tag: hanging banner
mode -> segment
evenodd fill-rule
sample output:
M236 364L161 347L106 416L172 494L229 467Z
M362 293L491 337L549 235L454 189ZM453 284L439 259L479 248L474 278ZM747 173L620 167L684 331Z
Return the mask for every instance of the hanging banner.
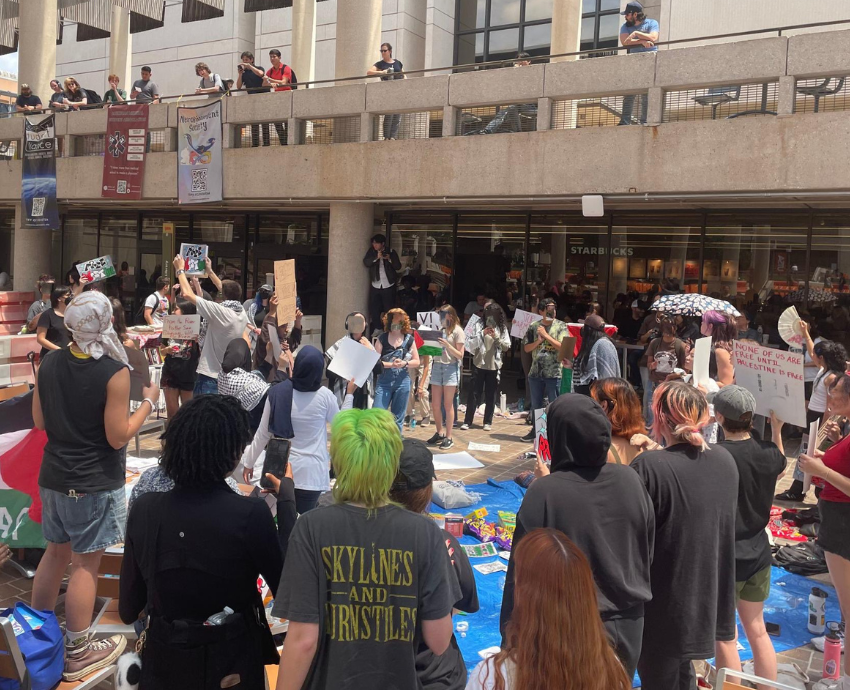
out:
M145 165L149 107L146 103L109 108L107 118L106 151L104 157L102 184L102 198L141 199Z
M221 100L211 104L194 108L178 108L178 203L189 204L211 202L220 202L222 198L222 145Z
M29 229L60 229L56 195L55 130L55 114L45 116L26 116L25 121L24 145L22 167L22 204L24 211L24 220L23 227Z

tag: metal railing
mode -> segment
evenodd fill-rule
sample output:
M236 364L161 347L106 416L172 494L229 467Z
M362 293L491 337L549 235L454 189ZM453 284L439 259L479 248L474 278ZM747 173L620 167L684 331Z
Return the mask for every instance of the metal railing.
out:
M797 80L795 87L796 94L795 113L816 113L850 109L850 75L832 77Z
M617 95L578 99L557 100L552 103L551 129L574 129L588 127L597 127L627 125L638 125L646 122L648 94L635 94L633 95Z
M274 146L285 146L287 143L287 123L284 121L268 122L250 124L238 125L239 133L236 146L240 148L250 148Z
M361 118L357 116L340 117L305 120L304 144L325 144L354 143L360 141L360 132Z
M475 107L461 109L458 115L456 126L456 136L495 134L537 131L537 116L538 104L535 102L515 104Z
M776 115L778 103L778 82L773 82L723 86L666 92L662 122L670 122L718 119L728 119L753 115Z
M442 137L443 114L442 110L429 111L398 114L386 114L376 115L373 120L372 141L378 141L393 139L427 139Z

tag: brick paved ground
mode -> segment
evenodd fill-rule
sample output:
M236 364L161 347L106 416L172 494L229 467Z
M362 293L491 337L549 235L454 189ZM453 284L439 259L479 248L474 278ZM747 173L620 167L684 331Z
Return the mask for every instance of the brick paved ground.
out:
M468 484L480 483L492 478L500 481L513 479L522 469L533 469L533 460L524 458L524 453L532 448L531 444L522 442L520 438L530 429L522 418L514 420L496 417L491 433L481 430L482 419L477 416L475 423L469 431L454 430L455 447L448 452L466 451L468 442L495 444L500 446L499 452L471 452L485 467L473 470L442 471L437 474L442 479L462 479ZM29 603L32 581L22 576L7 565L0 572L0 606L7 608L19 600ZM808 645L780 655L780 663L796 663L814 680L820 679L822 664L822 655ZM141 456L154 458L158 444L155 433L143 438ZM405 430L406 436L425 440L434 433L434 424L427 427L418 426L414 431ZM791 469L777 484L777 492L786 489L791 483ZM829 582L828 576L820 576L821 581ZM788 448L789 453L794 449Z

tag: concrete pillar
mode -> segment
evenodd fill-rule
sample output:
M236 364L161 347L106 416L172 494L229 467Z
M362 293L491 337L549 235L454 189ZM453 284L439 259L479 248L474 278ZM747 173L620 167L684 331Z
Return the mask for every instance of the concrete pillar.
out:
M57 0L39 0L19 3L19 28L18 73L19 83L28 83L33 91L46 104L52 94L49 83L55 77L56 65L56 46L58 21Z
M340 78L363 76L371 65L375 64L380 58L379 48L381 41L382 0L360 0L359 2L345 1L337 3L335 77Z
M664 111L664 101L665 97L664 90L660 87L650 87L648 91L647 116L646 125L657 125L662 123Z
M365 112L361 113L360 132L359 142L364 143L370 142L374 140L374 125L375 121L379 116L372 113Z
M777 117L787 117L793 115L795 110L796 92L796 76L781 76L779 79Z
M551 129L552 99L540 97L542 98L538 98L537 123L537 131L546 131Z
M443 111L443 119L442 136L447 137L456 136L457 121L460 116L460 111L458 108L451 106L444 106Z
M13 288L18 291L26 291L33 290L40 274L51 272L51 247L52 231L48 229L26 229L22 227L24 219L21 203L16 203L15 208L15 221L13 241L13 261L12 266Z
M327 343L333 343L345 333L344 325L346 316L351 312L360 311L366 314L368 306L368 293L370 285L369 270L362 264L362 258L370 246L370 239L374 232L374 205L370 203L332 202L330 206L328 266L333 268L328 273L326 322L325 329Z
M291 64L301 82L309 82L315 80L315 46L316 24L316 0L293 0L292 9L292 31Z
M113 5L112 9L111 32L109 42L109 73L117 75L120 79L119 86L127 91L128 97L132 87L132 37L130 33L130 9Z
M551 54L557 54L577 52L580 48L580 30L582 9L580 0L556 0L553 5L551 36ZM575 57L553 58L552 62L575 60Z

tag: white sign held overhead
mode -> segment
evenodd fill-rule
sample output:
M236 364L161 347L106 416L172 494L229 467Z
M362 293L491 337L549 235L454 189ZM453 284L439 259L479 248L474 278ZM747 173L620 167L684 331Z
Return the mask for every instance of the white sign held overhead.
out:
M353 378L357 386L363 386L380 357L376 351L350 338L344 338L340 343L331 363L327 370L348 381Z
M164 318L162 336L163 338L179 340L198 340L200 329L200 315L195 314L193 315L169 315Z
M541 319L541 317L533 313L518 309L516 309L511 328L511 336L518 338L524 338L528 329L532 323Z
M803 354L793 353L759 345L750 341L734 341L735 372L736 383L750 391L756 399L757 413L767 416L772 409L777 416L786 423L802 427L806 427Z
M441 327L440 315L436 312L417 312L417 321L420 326L425 326L432 329L439 330Z

